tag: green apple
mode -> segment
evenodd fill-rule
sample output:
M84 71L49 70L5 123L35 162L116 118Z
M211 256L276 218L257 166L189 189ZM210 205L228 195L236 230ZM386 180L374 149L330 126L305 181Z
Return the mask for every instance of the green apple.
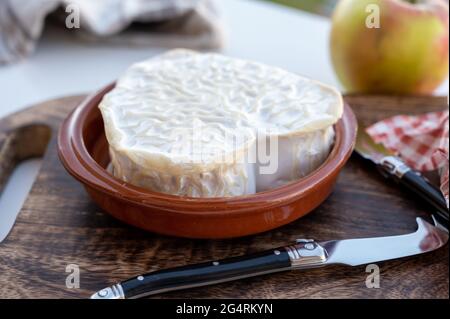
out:
M332 21L332 29L330 42L332 62L338 77L348 93L424 94L430 94L447 78L449 70L449 12L448 3L442 0L341 0L336 7Z

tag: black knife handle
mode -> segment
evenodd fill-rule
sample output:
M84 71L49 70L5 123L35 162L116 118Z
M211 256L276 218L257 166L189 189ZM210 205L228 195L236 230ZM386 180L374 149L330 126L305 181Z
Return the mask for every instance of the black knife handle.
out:
M283 271L291 269L291 260L288 253L285 248L280 248L260 253L239 257L235 257L227 259L193 265L184 266L165 270L161 270L135 277L120 283L123 294L126 299L143 297L170 291L203 286L229 281L271 273Z
M390 156L382 159L381 164L382 169L397 180L402 185L406 187L435 208L437 210L436 214L448 224L449 218L449 212L446 201L440 190L436 187L428 182L422 175L414 171L401 160L395 157Z
M442 218L447 222L449 221L449 212L447 206L446 201L440 190L434 186L427 182L425 178L415 172L411 170L405 173L400 179L400 183L415 193L430 204L437 210L436 214Z
M130 279L103 289L92 295L90 299L133 299L171 291L209 285L288 270L307 269L325 266L328 256L328 252L321 244L311 239L297 239L296 244L255 254L208 262L152 272L147 274L134 277Z

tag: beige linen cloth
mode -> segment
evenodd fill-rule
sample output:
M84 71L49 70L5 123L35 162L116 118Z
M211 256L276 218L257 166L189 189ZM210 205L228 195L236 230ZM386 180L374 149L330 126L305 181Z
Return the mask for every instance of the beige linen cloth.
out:
M169 48L180 47L195 49L219 49L224 46L225 36L223 23L214 0L0 0L0 63L12 63L25 58L33 52L42 33L47 17L51 14L59 26L91 40L124 43L131 45L144 45ZM70 15L76 13L79 17L79 29L67 28L66 21L74 22Z

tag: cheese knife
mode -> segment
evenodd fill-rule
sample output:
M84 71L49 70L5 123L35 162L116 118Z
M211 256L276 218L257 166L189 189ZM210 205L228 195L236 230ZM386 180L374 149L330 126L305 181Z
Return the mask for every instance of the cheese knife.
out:
M436 187L428 182L428 180L419 173L413 170L399 158L381 144L377 144L369 135L363 127L359 126L355 148L355 152L365 159L370 161L376 165L379 170L385 177L390 178L413 192L429 204L436 210L436 214L442 219L442 223L448 226L449 218L449 212L446 201L440 190Z
M291 270L300 270L340 264L340 265L355 266L373 263L415 255L433 251L445 245L448 240L448 232L434 219L435 227L421 218L417 218L418 230L413 233L397 236L340 240L318 242L310 239L300 239L294 244L250 255L231 258L157 271L131 278L101 290L92 295L90 299L134 299L172 291L204 286L267 274Z

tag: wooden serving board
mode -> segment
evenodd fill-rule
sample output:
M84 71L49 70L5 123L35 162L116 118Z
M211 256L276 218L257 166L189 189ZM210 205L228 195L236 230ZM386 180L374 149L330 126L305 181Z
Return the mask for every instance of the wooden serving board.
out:
M28 157L44 156L43 166L10 234L0 246L0 298L86 298L99 289L138 274L159 269L244 254L288 244L299 238L313 238L321 240L402 234L415 231L415 216L427 216L424 207L415 197L387 181L360 159L353 157L343 170L333 194L317 209L307 216L279 229L254 236L230 240L192 240L167 237L145 232L117 221L104 213L90 201L82 186L66 173L59 161L56 150L56 138L58 126L67 115L84 97L78 96L46 102L0 120L0 191L15 164ZM380 263L381 279L379 289L368 289L365 284L367 275L365 266L352 268L340 266L304 271L281 273L208 287L164 294L155 298L421 298L449 298L449 263L448 246L442 249L425 255ZM448 108L446 98L411 98L354 96L346 98L364 125L400 113L420 113ZM71 263L80 267L80 289L66 288L66 267Z

